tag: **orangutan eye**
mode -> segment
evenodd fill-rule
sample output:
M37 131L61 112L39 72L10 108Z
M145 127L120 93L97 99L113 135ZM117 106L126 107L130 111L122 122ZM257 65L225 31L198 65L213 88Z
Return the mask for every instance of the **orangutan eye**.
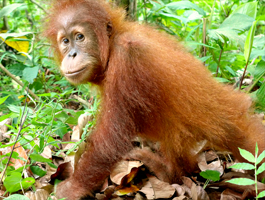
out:
M69 43L69 39L65 38L63 38L62 41L62 43L66 45L67 44Z
M83 40L84 39L84 35L80 33L79 32L76 36L76 40Z

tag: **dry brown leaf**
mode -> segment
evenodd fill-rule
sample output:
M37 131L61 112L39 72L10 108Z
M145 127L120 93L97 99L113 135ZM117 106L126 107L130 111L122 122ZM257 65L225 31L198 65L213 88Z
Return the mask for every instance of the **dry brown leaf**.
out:
M137 193L135 196L134 200L145 200L147 198L143 197L140 193Z
M206 151L205 154L205 158L207 162L211 162L217 159L219 159L219 158L216 152L212 150L208 150L210 151Z
M25 193L25 197L26 196L31 200L47 200L47 199L49 196L48 190L47 192L45 189L37 189L36 192L34 192L30 191Z
M133 167L130 172L130 173L124 176L121 180L121 181L120 185L116 187L116 191L115 194L119 196L126 195L137 192L140 189L138 184L133 182L134 178L138 175L141 169L142 168Z
M194 184L196 186L195 184L190 178L186 177L182 177L183 184L182 187L183 187L185 191L185 195L189 197L192 197L192 192L191 190L193 186L194 188Z
M117 198L113 198L110 200L124 200L124 199L120 197L115 197Z
M205 153L201 153L198 157L198 165L201 171L212 170L214 170L220 172L220 176L221 175L224 173L224 169L222 165L220 160L214 161L208 164L207 163Z
M191 189L191 188L194 183L190 178L183 176L182 179L183 184L189 188Z
M27 154L25 150L22 146L21 147L19 142L17 143L16 143L15 147L17 147L19 148L15 148L14 151L15 153L16 151L19 155L19 157L21 157L25 159L26 160L28 160L28 158ZM16 170L17 169L21 167L25 164L25 161L18 159L14 159L12 157L10 161L12 162L8 165L10 166L14 166ZM9 147L9 151L11 151L12 147Z
M74 171L75 165L76 167L75 160L75 155L76 155L74 151L73 151L68 154L66 156L64 161L67 162L69 162L71 165Z
M242 195L236 192L229 189L224 190L221 194L221 199L219 200L233 200L242 199Z
M175 188L177 196L183 196L185 193L185 189L181 186L177 184L173 184L171 185Z
M78 148L68 154L65 158L65 162L69 162L69 160L72 166L74 170L75 169L77 164L83 153L85 149L86 144L85 142L81 142L78 147ZM74 126L76 127L73 127L73 132L71 137L71 141L75 142L80 141L81 136L80 135L78 126ZM74 147L75 145L74 143L70 143L63 146L64 151L65 150L68 150ZM70 134L69 136L68 141L70 141Z
M105 189L104 193L106 196L106 197L110 198L115 191L115 187L116 186L113 185L109 186L109 187Z
M250 174L239 172L227 172L229 173L225 173L222 177L222 179L226 179L237 178L246 178L253 179L253 178Z
M187 197L182 195L183 196L176 197L172 199L174 200L184 200L189 199Z
M120 189L119 189L116 191L115 192L116 195L121 196L126 195L132 193L134 193L140 190L139 189L138 187L134 185L130 185L129 187L124 187Z
M104 194L97 193L95 196L96 199L99 200L105 200L106 199L106 195Z
M86 148L87 143L83 141L83 142L80 143L77 150L76 149L74 160L74 169L76 169L77 165L79 161L79 160L84 152Z
M3 197L6 191L4 187L2 185L0 188L0 196L2 196ZM7 195L6 193L5 198ZM1 199L1 198L0 197L0 199Z
M80 129L79 131L79 126L78 125L73 127L73 131L71 137L71 141L79 141L81 138Z
M0 141L1 141L5 138L10 138L10 135L6 134L8 130L8 126L7 128L6 123L7 125L11 125L11 119L9 118L6 119L0 122Z
M205 190L200 186L196 186L196 185L194 182L192 185L191 192L191 196L193 200L210 200L210 199L207 194Z
M112 171L110 175L110 178L112 182L118 185L122 184L121 183L122 178L130 173L132 168L138 168L144 164L139 161L122 161L118 163Z
M198 200L198 195L196 185L195 183L192 183L191 192L191 196L193 200Z
M44 150L41 154L43 157L48 159L52 158L52 152L49 146L46 146L44 149Z
M83 127L84 129L87 124L89 120L90 122L91 120L91 115L87 114L89 113L85 113L81 115L80 115L78 119L78 121L79 135L80 139L83 133Z
M146 195L147 199L151 199L166 198L171 198L174 194L175 192L175 188L168 183L161 181L155 177L153 176L149 176L148 179L149 179L140 191Z

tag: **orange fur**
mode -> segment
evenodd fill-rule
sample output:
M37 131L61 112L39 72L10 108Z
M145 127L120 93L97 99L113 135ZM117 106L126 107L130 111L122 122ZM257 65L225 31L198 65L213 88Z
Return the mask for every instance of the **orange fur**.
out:
M218 83L201 63L188 53L184 49L173 37L147 26L125 20L123 11L117 8L113 9L106 2L93 0L63 0L55 1L46 33L47 37L51 39L60 61L62 57L58 51L56 41L57 28L61 21L61 14L71 6L80 16L80 21L90 24L96 33L100 49L104 79L98 83L102 98L102 103L95 130L90 138L90 145L82 157L73 175L67 182L63 182L56 196L67 197L72 200L85 196L98 189L109 174L112 166L132 149L131 141L136 135L152 140L161 142L161 151L167 161L171 163L174 172L168 178L170 182L176 182L180 180L180 176L191 173L196 165L196 160L191 151L198 141L207 139L214 147L230 150L236 158L242 160L239 154L238 147L245 149L253 153L257 142L260 150L265 150L265 130L260 120L250 113L251 100L248 96L229 87ZM112 24L112 33L109 39L103 34L103 27L109 20Z

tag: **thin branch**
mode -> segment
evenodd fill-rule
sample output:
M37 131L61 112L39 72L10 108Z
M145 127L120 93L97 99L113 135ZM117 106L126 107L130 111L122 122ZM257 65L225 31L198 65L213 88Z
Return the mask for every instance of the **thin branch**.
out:
M24 84L12 74L0 63L0 69L1 69L10 77L15 81L23 88L24 88ZM28 90L29 94L35 98L35 99L39 101L39 97L32 91L27 87L26 86L26 90Z
M223 51L223 49L221 49L219 56L218 64L216 72L216 78L218 76L218 72L220 67L220 62Z
M27 142L22 145L15 147L15 149L20 148L18 147L22 147L27 144L28 144L33 141L37 138L43 133L44 133L45 129L46 131L47 126L46 126L41 133L36 136L36 137L31 140ZM30 125L32 124L30 124L24 127L26 128Z
M76 95L71 96L75 99L76 99L81 103L83 104L89 108L91 107L91 104L86 101L85 100L81 98Z
M35 1L34 0L30 0L30 1L42 10L47 14L49 13L40 5Z
M209 21L208 28L211 28L212 20L214 12L215 4L216 4L216 0L214 0L213 6L211 8L211 12Z
M145 15L144 13L145 17L145 22L147 22L147 9L146 0L143 0L144 4L144 9Z
M206 45L205 47L206 43L206 35L207 23L207 19L205 18L203 18L203 44L205 44L203 47L203 57L207 56L206 55Z
M14 153L15 146L17 142L20 135L22 129L27 117L29 110L28 108L26 115L25 113L25 117L24 115L27 105L27 103L26 103L23 110L21 117L20 123L19 130L16 137L14 145L13 144L12 149L7 163L6 164L5 168L2 173L2 176L0 180L0 183L2 183L2 181L8 166L12 157L13 151ZM26 100L25 102L27 102Z
M245 67L244 72L242 76L240 82L239 89L240 91L243 83L243 82L246 72L248 64L248 62L247 62Z
M32 19L29 15L29 14L28 10L25 10L26 16L26 17L28 20L31 26L32 31L34 27L34 23Z
M256 78L253 84L248 88L247 93L250 93L254 87L264 75L263 73L262 75L259 76L261 77ZM255 61L258 57L257 57L253 59L250 65L253 65Z

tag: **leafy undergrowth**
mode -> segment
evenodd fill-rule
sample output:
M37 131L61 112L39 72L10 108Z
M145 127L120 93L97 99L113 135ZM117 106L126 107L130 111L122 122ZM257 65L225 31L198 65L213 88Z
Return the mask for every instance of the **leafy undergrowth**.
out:
M238 185L226 182L235 178L246 178L255 180L255 176L249 175L252 173L242 170L237 170L229 168L235 163L227 152L218 152L211 150L207 147L207 142L201 142L196 149L198 156L198 169L189 177L182 177L182 184L171 184L162 181L157 178L155 173L149 171L148 167L139 161L123 160L116 165L110 176L105 182L100 193L96 193L96 199L104 200L111 199L119 200L120 199L135 199L139 200L150 199L171 199L175 200L192 199L202 200L231 199L255 199L257 193L265 191L265 184L258 182L256 188L254 184L250 185ZM56 199L53 195L54 185L58 179L62 180L70 176L85 147L85 142L80 142L78 149L76 146L76 141L81 141L82 136L82 131L87 121L91 119L85 115L81 115L79 122L79 126L74 127L72 133L68 132L63 138L63 143L59 148L61 149L60 154L55 156L52 152L54 152L54 146L46 146L41 155L35 154L23 148L20 143L16 143L5 175L4 184L0 189L0 195L5 197L10 196L6 199L29 199L33 200L44 199ZM1 167L4 168L11 151L12 147L1 148ZM1 132L7 131L7 127L2 124L0 126ZM148 143L149 147L154 148L155 144ZM139 146L144 146L138 142L133 142ZM67 155L66 156L66 152L71 152Z

